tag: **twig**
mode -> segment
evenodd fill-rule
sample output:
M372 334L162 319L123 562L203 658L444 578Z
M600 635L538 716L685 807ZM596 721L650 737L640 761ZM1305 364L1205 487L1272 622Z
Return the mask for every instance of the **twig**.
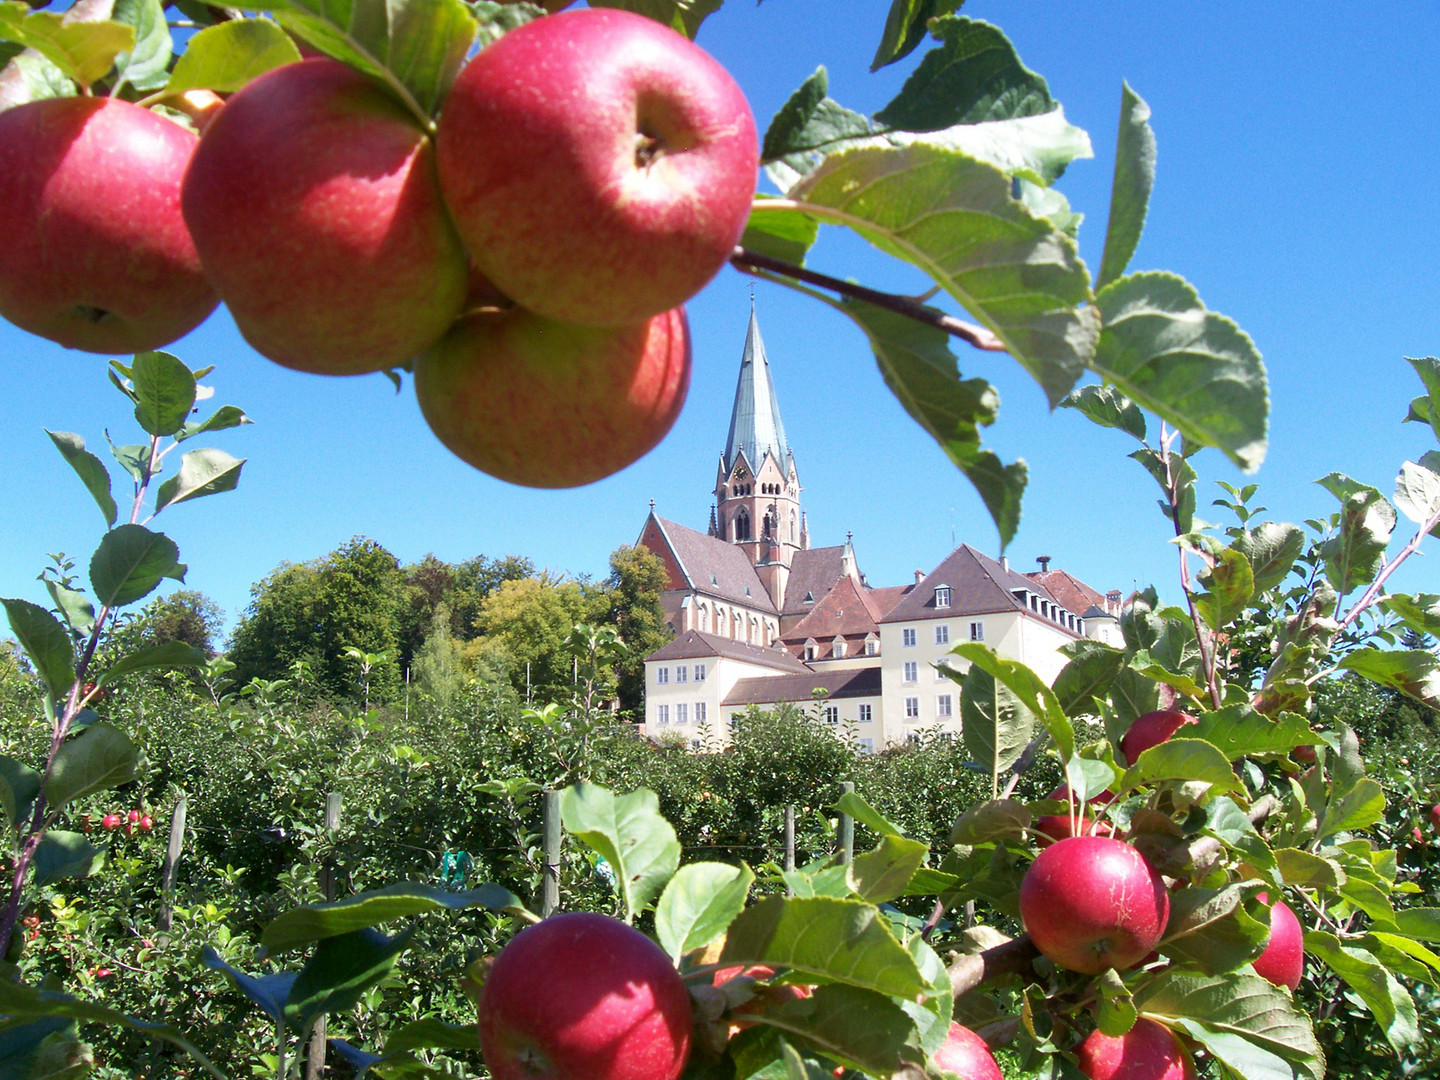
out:
M959 957L948 969L954 996L958 997L987 983L1028 970L1040 954L1026 933L979 953Z
M860 300L918 321L966 341L977 349L1000 352L1007 351L1002 341L986 328L965 322L904 296L879 291L813 271L792 263L737 246L731 258L731 264L743 272L752 269L761 270L823 288L847 297Z

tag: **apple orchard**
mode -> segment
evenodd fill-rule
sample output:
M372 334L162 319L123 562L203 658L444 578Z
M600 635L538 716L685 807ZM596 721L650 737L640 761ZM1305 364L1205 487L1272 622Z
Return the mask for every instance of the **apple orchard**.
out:
M1339 506L1302 526L1261 519L1252 488L1228 488L1231 525L1199 520L1194 455L1208 446L1249 472L1266 452L1266 371L1249 336L1175 273L1130 271L1154 180L1155 142L1145 101L1123 88L1110 219L1090 271L1058 179L1086 141L998 28L936 6L896 0L878 35L877 68L925 50L897 98L870 117L830 99L824 70L807 79L762 132L737 82L691 39L718 5L649 0L567 11L462 0L284 0L252 14L187 2L81 0L62 14L0 0L0 315L24 330L111 359L107 371L144 433L140 444L109 445L134 494L117 504L109 467L76 433L49 433L108 525L84 574L42 573L49 603L2 601L36 687L48 751L31 760L0 756L6 880L0 919L0 1075L73 1077L99 1067L86 1041L108 1025L163 1045L196 1076L309 1075L325 1064L388 1076L492 1076L499 1080L717 1080L734 1078L1087 1076L1090 1080L1319 1079L1328 1071L1307 986L1354 999L1398 1070L1424 1053L1422 1006L1440 974L1440 915L1378 839L1387 804L1347 725L1311 723L1317 683L1354 676L1435 706L1440 676L1424 636L1440 632L1440 597L1387 593L1386 579L1440 527L1440 451L1402 463L1393 499L1338 472L1322 482ZM963 378L955 348L1009 354L1057 406L1135 441L1136 478L1156 485L1180 555L1182 604L1139 590L1125 604L1122 646L1076 640L1054 684L977 642L958 645L944 674L960 684L965 752L990 788L942 837L915 836L851 792L832 806L876 840L871 850L786 868L688 858L653 794L577 783L557 794L564 831L614 872L609 910L552 912L498 884L455 890L409 880L337 897L305 896L266 924L254 961L239 966L208 945L193 971L218 970L273 1026L273 1043L207 1053L160 1008L133 1016L42 973L26 957L32 919L53 884L112 872L98 841L160 829L148 816L81 818L86 799L134 781L144 754L108 691L153 671L214 670L212 659L178 641L117 654L107 637L121 611L185 572L176 543L150 524L168 506L234 489L242 461L189 443L249 423L236 406L200 413L208 373L163 350L224 305L253 350L277 364L319 374L408 373L428 425L453 454L495 478L536 487L575 487L614 473L656 446L683 407L692 363L684 305L727 264L809 295L859 324L898 400L971 483L1007 544L1017 529L1026 470L981 445L998 399L983 379ZM367 1004L426 925L481 917L507 940L454 978L475 1008L473 1020L365 1018ZM877 291L806 265L821 228L848 231L932 280L934 302ZM1440 438L1440 361L1416 358L1407 432ZM1016 786L1040 762L1064 778L1044 799L1020 799ZM1414 538L1386 559L1402 512ZM780 194L756 193L759 169Z

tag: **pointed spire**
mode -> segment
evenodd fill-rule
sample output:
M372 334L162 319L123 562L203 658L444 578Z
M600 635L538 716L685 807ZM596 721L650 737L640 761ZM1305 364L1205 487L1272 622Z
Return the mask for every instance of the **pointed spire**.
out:
M719 535L717 516L717 507L713 502L710 511L710 516L708 534L713 537L718 537Z
M771 378L768 361L760 334L752 297L751 313L736 392L724 461L726 469L732 468L743 447L752 468L759 468L767 452L774 455L782 470L786 469L790 453Z

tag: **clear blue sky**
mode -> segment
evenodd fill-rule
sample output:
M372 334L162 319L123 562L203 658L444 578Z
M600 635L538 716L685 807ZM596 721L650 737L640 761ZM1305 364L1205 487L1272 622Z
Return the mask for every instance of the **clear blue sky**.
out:
M1020 4L973 0L965 13L999 23L1095 145L1095 159L1074 164L1059 186L1086 216L1080 250L1093 269L1100 259L1122 78L1152 105L1159 174L1146 234L1132 267L1178 271L1254 337L1269 367L1272 398L1270 455L1257 476L1264 503L1286 521L1329 514L1335 503L1313 480L1338 469L1391 494L1398 464L1434 447L1426 429L1398 423L1419 385L1402 356L1440 353L1440 231L1439 10L1432 4L1305 5L1076 3ZM696 364L689 401L675 429L653 454L613 478L574 492L537 492L501 484L454 460L427 432L408 385L398 397L383 376L331 380L278 369L245 347L222 310L173 349L193 366L215 364L216 400L244 407L257 423L210 441L249 460L238 492L173 508L156 520L192 566L187 585L210 594L234 621L254 583L281 562L317 558L356 533L373 537L404 561L520 553L559 573L604 576L609 551L636 538L652 498L663 516L704 529L749 311L749 280L728 268L690 305ZM999 539L972 488L889 397L861 335L843 317L775 285L759 283L755 299L816 545L839 543L852 530L862 568L874 585L897 584L934 565L959 541L996 554ZM988 377L1002 393L1001 417L986 439L1005 458L1025 457L1032 475L1010 561L1026 570L1041 553L1101 590L1153 583L1175 598L1175 556L1149 480L1125 456L1134 444L1065 410L1050 415L1039 390L1007 356L959 352L963 372ZM0 595L46 600L35 577L53 550L89 559L102 519L41 428L78 431L103 455L105 425L123 442L136 436L123 401L105 380L105 358L67 351L0 325ZM832 97L868 113L891 99L916 60L868 75L887 6L879 0L735 0L706 23L699 38L746 88L762 129L793 89L821 63L830 71ZM879 287L918 292L920 284L854 242L823 240L811 265ZM1213 451L1200 456L1202 517L1220 479L1243 479ZM1440 591L1433 561L1417 558L1393 583L1402 590Z

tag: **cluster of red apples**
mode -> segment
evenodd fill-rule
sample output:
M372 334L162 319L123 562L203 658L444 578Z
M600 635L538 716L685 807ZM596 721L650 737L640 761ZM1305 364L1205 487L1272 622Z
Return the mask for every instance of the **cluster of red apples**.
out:
M383 85L333 59L315 57L266 72L229 98L197 134L157 113L114 98L72 97L36 101L0 112L0 231L8 248L0 269L0 316L69 347L104 353L156 350L193 329L223 300L247 342L271 361L306 372L345 376L412 365L421 409L439 439L466 462L508 481L540 487L576 486L609 475L643 455L670 429L689 387L690 349L684 305L727 261L743 229L754 192L759 147L753 117L742 91L716 61L680 34L647 18L617 10L587 9L538 18L485 47L463 67L433 125Z
M1019 901L1022 923L1039 952L1059 967L1093 976L1110 969L1123 970L1159 959L1155 949L1164 936L1170 912L1170 887L1140 851L1112 834L1107 823L1091 821L1081 810L1076 823L1070 815L1039 818L1035 827L1042 849L1022 880ZM1109 1036L1096 1029L1078 1049L1081 1071L1092 1080L1194 1080L1196 1070L1192 1056L1176 1034L1159 1022L1143 1017L1123 1036ZM1303 973L1303 929L1293 911L1280 899L1271 904L1263 891L1256 897L1270 908L1270 936L1262 953L1251 962L1256 974L1279 986L1296 989ZM1120 752L1129 765L1197 719L1178 710L1162 710L1141 715L1120 740ZM1062 784L1049 797L1070 799L1069 787ZM1089 802L1101 807L1114 797L1106 791Z

